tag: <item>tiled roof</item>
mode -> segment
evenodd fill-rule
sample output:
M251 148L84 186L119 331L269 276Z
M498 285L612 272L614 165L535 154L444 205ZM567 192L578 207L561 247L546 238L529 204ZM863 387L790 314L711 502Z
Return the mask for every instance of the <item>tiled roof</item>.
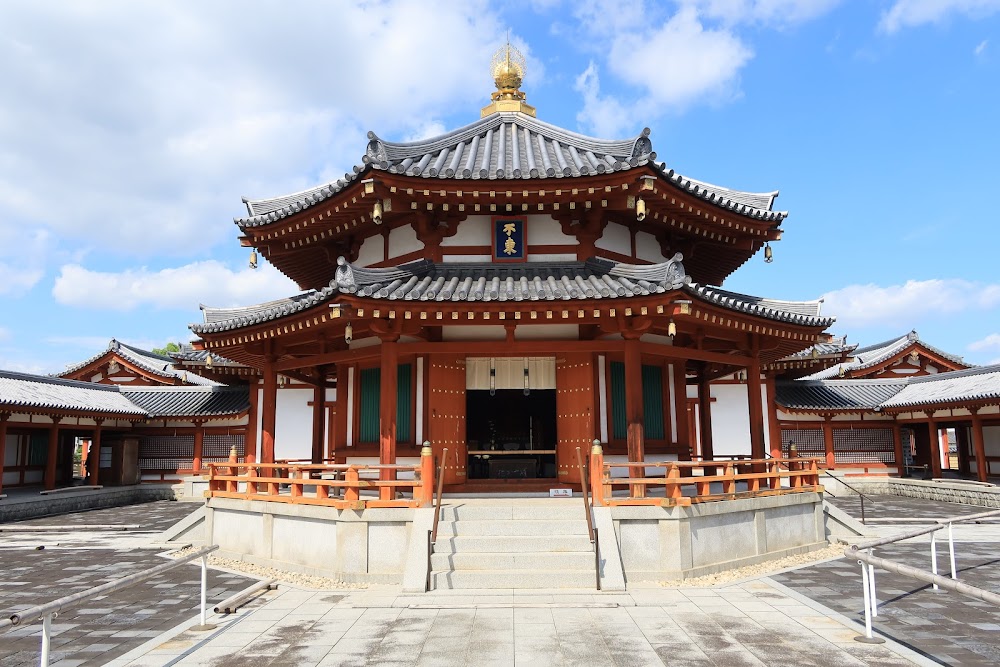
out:
M148 413L150 417L169 417L182 416L186 417L239 415L249 409L249 390L247 386L201 386L197 387L121 387L122 395Z
M910 378L904 389L883 403L880 407L884 409L919 406L931 406L944 403L969 402L991 399L1000 399L1000 365L994 365Z
M819 316L818 302L793 302L769 300L691 284L678 253L670 261L651 265L632 265L594 257L586 262L494 264L437 263L421 260L396 267L374 268L356 267L340 257L335 278L327 287L290 298L242 308L215 309L202 306L204 322L190 325L194 333L215 333L263 323L306 310L340 293L373 299L446 302L535 301L555 301L637 297L680 289L702 300L733 310L776 320L811 326L828 326L834 319Z
M249 216L234 220L242 229L269 224L330 198L372 170L430 179L487 180L570 178L626 170L649 165L675 186L720 207L761 220L780 221L788 214L771 210L777 192L757 193L737 191L684 177L655 160L648 128L634 138L614 141L591 138L555 126L520 113L495 113L464 127L430 139L407 143L386 142L369 131L369 143L361 164L337 181L279 197L254 200L244 199Z
M903 336L879 343L859 348L852 353L852 358L843 363L817 372L804 378L817 380L838 377L842 367L845 373L874 366L894 356L914 343L935 354L958 364L966 365L963 361L962 357L951 354L925 343L914 330Z
M736 293L711 286L697 285L688 285L684 290L709 302L737 311L781 321L810 326L828 326L835 321L835 317L825 317L820 315L821 301L798 302L769 299Z
M827 342L817 343L784 359L808 359L813 357L814 349L819 357L838 355L855 351L858 346L857 344L852 345L846 344L846 336L836 337Z
M790 409L823 411L822 410L846 411L859 410L874 411L887 400L899 393L906 385L908 379L893 379L889 380L806 380L780 381L776 383L776 401L780 405Z
M95 413L145 416L146 412L122 395L118 386L106 385L5 371L0 371L0 406L7 408L74 410Z
M116 354L121 358L154 375L170 380L179 379L191 384L209 386L216 386L220 383L199 376L195 374L187 374L172 367L174 362L173 358L131 346L112 338L107 348L96 355L84 361L69 367L58 375L65 376L75 372L99 360L110 352Z

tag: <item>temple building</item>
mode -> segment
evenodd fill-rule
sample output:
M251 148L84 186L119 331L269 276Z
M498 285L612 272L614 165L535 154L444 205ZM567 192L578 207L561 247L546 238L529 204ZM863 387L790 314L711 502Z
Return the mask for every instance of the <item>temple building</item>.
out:
M735 270L757 254L769 260L787 214L774 208L777 192L745 192L691 179L658 162L648 128L623 141L592 138L540 121L520 89L524 60L508 45L493 62L496 91L476 122L437 137L410 143L389 142L370 132L358 166L338 181L279 197L245 199L247 215L236 220L254 266L260 255L307 291L282 300L241 308L203 308L204 322L191 325L205 354L229 359L262 374L252 393L246 458L391 462L415 460L424 441L446 458L445 483L468 488L542 478L548 485L579 483L576 451L599 439L609 460L681 459L780 452L780 435L771 410L775 382L763 370L830 338L824 331L834 320L820 312L820 301L790 302L735 293L720 287Z

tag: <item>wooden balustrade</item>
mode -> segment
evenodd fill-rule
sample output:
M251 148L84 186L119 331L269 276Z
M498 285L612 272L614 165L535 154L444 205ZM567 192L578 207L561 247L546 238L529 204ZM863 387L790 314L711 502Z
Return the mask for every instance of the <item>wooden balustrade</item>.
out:
M824 489L819 482L819 459L813 458L756 459L689 461L605 462L599 446L592 451L591 471L592 475L591 486L595 502L605 505L634 505L685 506L695 503L794 493L819 492ZM641 477L627 476L633 469L642 469ZM613 476L614 469L625 470L626 474L618 478Z
M293 462L265 463L241 463L234 461L208 464L209 491L205 495L214 498L230 498L334 507L341 509L363 509L367 507L415 507L428 506L433 502L435 467L429 447L418 465L385 465L317 464ZM413 472L413 479L380 480L382 470L393 470L397 473ZM410 492L410 497L399 497L401 493Z

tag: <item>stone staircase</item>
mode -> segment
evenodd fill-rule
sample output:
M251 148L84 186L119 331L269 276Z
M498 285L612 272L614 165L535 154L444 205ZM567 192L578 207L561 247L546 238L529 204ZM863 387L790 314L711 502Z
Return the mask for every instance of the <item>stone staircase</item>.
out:
M431 559L431 589L509 589L596 588L594 549L589 539L582 501L539 500L531 503L475 504L458 501L443 507L437 539Z

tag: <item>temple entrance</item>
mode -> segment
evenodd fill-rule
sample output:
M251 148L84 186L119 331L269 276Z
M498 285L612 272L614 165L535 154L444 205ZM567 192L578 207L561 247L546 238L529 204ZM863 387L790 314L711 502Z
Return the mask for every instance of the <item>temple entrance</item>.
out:
M493 391L487 390L467 390L466 395L466 437L468 448L468 476L470 480L494 479L505 480L556 478L556 391L551 389L525 391L520 389L498 389Z

